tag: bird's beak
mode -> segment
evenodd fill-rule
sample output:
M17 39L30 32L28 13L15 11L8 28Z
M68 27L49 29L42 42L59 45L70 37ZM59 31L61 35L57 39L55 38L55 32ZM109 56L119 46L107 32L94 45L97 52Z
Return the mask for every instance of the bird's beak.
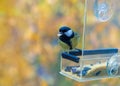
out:
M59 37L63 34L59 32L57 35Z

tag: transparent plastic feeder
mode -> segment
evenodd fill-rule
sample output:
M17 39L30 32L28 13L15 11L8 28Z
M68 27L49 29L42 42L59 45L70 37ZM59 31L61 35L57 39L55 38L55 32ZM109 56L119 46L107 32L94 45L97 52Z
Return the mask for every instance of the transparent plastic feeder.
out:
M82 47L78 49L73 50L68 53L66 52L62 52L61 55L61 69L60 74L73 79L80 82L86 81L97 80L107 78L111 78L120 77L120 34L120 4L119 0L85 0L84 6L84 22L82 32L82 34L80 34L81 39L83 39L79 42L82 44Z

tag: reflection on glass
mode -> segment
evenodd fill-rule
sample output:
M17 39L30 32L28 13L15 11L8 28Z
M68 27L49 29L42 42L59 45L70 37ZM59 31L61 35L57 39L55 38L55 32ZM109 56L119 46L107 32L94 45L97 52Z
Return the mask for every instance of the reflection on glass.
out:
M112 16L114 11L114 5L113 7L114 3L113 5L113 0L95 0L94 5L94 13L96 17L99 21L104 22L108 21Z

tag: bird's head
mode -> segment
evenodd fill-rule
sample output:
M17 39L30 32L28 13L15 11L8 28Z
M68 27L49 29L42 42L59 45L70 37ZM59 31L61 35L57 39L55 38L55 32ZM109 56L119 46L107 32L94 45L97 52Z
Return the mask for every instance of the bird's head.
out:
M71 38L74 36L74 32L71 30L72 29L66 26L61 26L63 27L60 27L58 35L58 37L63 37L61 36Z

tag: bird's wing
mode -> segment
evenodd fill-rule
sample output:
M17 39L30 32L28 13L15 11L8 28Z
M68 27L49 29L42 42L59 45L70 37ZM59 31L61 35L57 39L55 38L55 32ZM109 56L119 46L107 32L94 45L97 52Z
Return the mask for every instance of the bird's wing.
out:
M74 48L75 48L79 42L80 39L80 35L77 33L75 33L75 37L71 39L73 49Z
M69 46L65 43L60 40L58 40L59 45L65 50L69 50Z

